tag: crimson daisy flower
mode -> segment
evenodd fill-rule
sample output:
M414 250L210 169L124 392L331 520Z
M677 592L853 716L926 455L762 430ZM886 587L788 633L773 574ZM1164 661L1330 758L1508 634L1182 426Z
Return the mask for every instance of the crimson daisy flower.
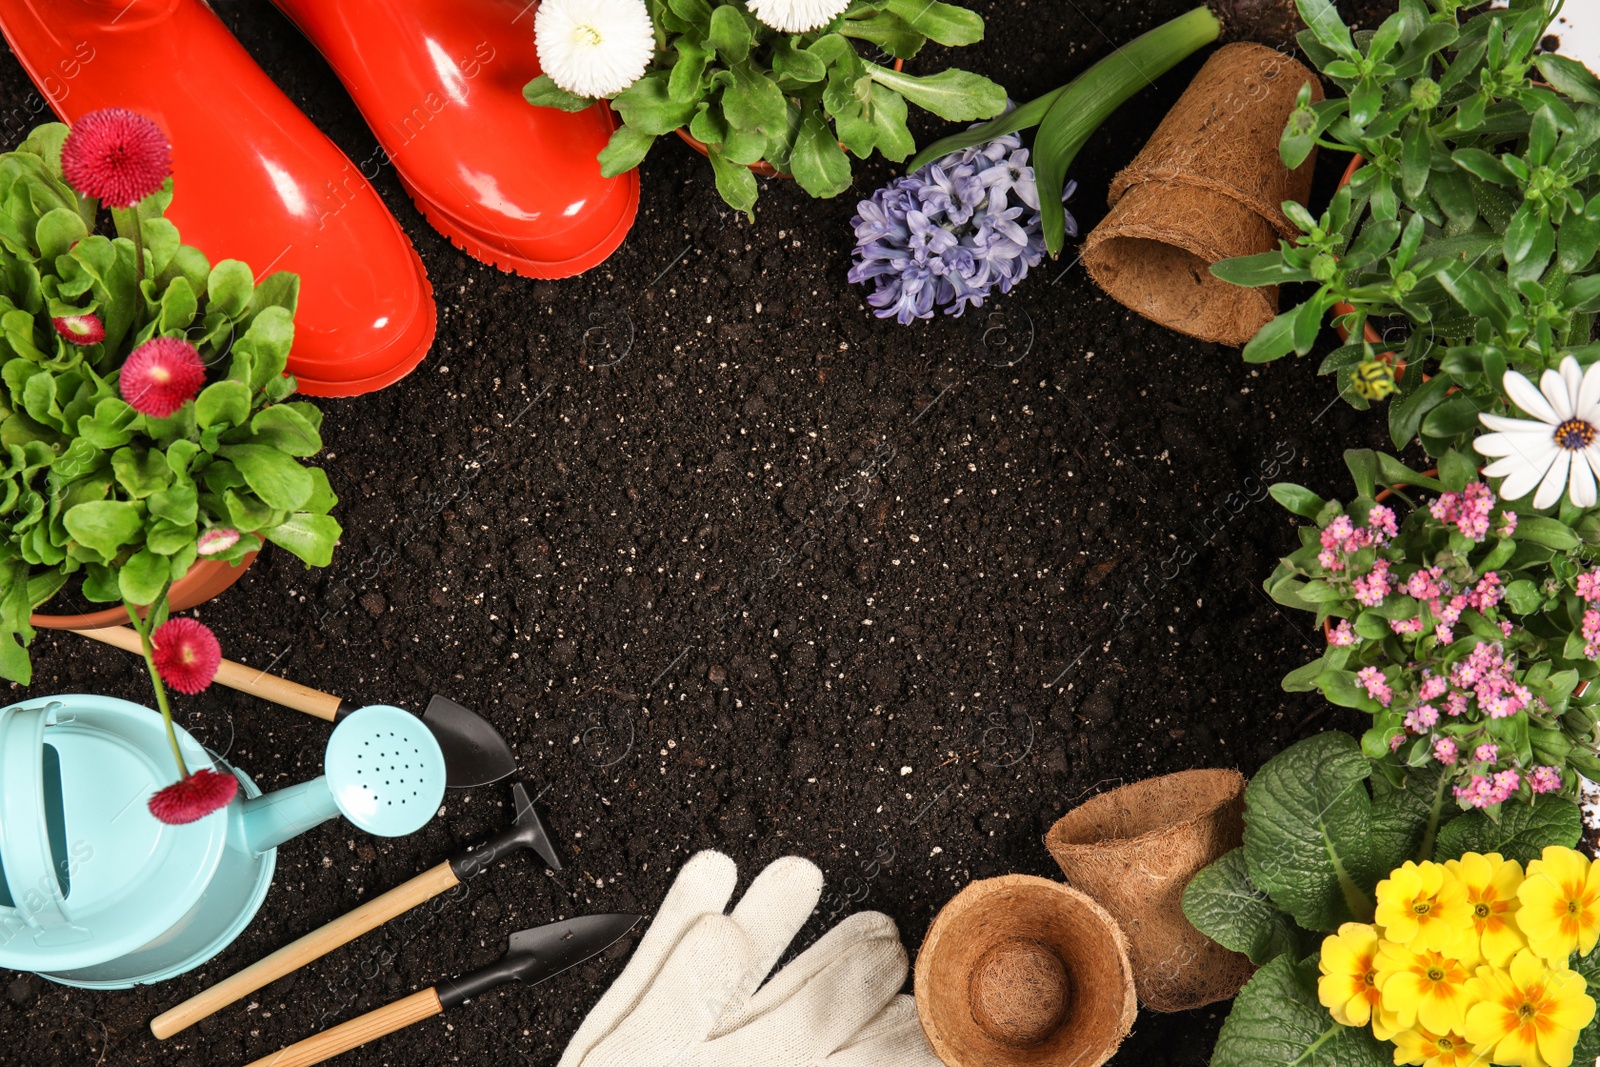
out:
M181 825L193 822L229 804L238 792L238 781L232 774L221 774L209 769L202 769L156 792L148 802L148 808L157 819L169 825Z
M147 341L132 352L122 366L119 379L119 388L122 398L139 413L158 418L170 417L197 395L204 383L205 369L196 348L184 339L157 336Z
M62 147L61 163L64 178L81 195L99 198L107 207L129 208L158 190L172 171L171 152L166 136L154 121L136 112L118 107L91 111L75 121Z
M94 344L103 340L105 336L105 329L100 319L92 313L53 317L52 322L58 334L72 344L83 346Z
M162 680L177 691L192 695L201 692L211 684L221 663L220 644L213 631L193 618L181 617L168 620L151 635L154 663Z

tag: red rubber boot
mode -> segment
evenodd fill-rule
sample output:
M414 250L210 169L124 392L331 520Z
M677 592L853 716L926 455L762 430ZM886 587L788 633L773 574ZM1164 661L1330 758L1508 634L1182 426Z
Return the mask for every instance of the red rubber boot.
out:
M63 121L103 107L125 107L148 115L165 131L172 148L176 192L169 214L185 242L200 248L211 260L242 259L260 276L289 269L302 277L295 341L287 366L306 394L330 396L354 395L378 389L408 374L424 357L435 334L436 312L421 261L377 194L336 146L278 89L201 0L0 0L0 28L20 61Z
M611 111L602 103L575 115L527 104L521 88L539 72L533 29L534 3L510 0L273 0L323 54L349 91L380 142L381 150L362 165L370 178L383 163L392 160L405 187L430 223L466 253L505 270L536 278L563 278L595 267L620 245L635 218L640 190L636 171L612 179L602 178L596 157L615 128Z

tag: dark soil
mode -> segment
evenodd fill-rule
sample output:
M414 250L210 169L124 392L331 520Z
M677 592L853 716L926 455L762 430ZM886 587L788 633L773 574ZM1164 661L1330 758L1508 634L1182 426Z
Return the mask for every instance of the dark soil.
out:
M602 267L568 282L529 282L468 259L425 224L388 170L375 183L425 259L440 302L440 331L432 356L411 378L375 396L325 403L329 470L347 534L331 569L309 573L282 552L267 552L237 587L201 611L231 656L326 690L419 708L437 691L484 712L511 740L571 863L556 875L519 856L474 883L466 897L362 940L160 1046L145 1028L157 1012L495 830L507 816L503 787L449 795L439 819L410 839L373 839L335 821L281 848L274 891L252 929L211 965L162 986L110 993L75 991L18 973L0 973L0 1061L21 1064L239 1064L496 956L508 932L577 913L653 909L687 856L712 847L736 857L743 879L790 852L815 859L831 887L807 940L849 909L881 908L899 923L912 954L942 903L970 881L1013 871L1059 877L1041 838L1066 809L1115 784L1195 766L1255 768L1290 742L1348 721L1315 697L1282 693L1279 678L1317 653L1318 636L1266 599L1260 584L1295 535L1264 486L1283 478L1346 494L1342 448L1386 445L1381 417L1346 409L1310 359L1249 368L1233 350L1185 339L1140 318L1098 292L1069 252L984 312L905 327L872 318L846 277L855 201L894 173L881 159L861 168L852 195L814 203L789 181L766 181L754 226L720 204L706 162L670 137L643 164L644 205L628 242ZM566 1040L623 963L629 943L538 989L509 988L343 1058L345 1064L555 1064ZM1022 100L1055 86L1122 42L1189 7L1191 0L982 3L990 39L955 56L926 52L929 67L953 63L993 75ZM318 774L326 724L216 688L180 703L188 727L271 789ZM272 7L226 4L221 14L271 75L355 159L373 155L374 140L328 67ZM1110 176L1129 161L1200 64L1196 57L1138 96L1089 145L1074 168L1082 233L1099 221ZM148 703L148 683L128 655L48 633L35 643L36 693L96 691ZM1116 1064L1205 1064L1226 1004L1181 1015L1143 1013ZM27 107L33 89L12 59L0 59L0 108ZM1325 200L1345 160L1322 159L1316 196ZM1375 2L1340 5L1370 26Z

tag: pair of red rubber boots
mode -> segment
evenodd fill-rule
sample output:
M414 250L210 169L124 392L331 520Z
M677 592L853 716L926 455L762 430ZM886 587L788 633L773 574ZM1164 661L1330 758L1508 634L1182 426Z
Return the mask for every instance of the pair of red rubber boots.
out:
M522 0L273 0L329 61L378 138L379 149L360 163L352 162L276 87L202 0L0 0L0 30L50 105L65 122L105 106L129 108L158 122L170 141L177 187L169 215L186 241L213 259L243 259L259 274L291 269L303 279L290 368L307 394L339 397L372 391L403 377L423 359L434 337L437 316L423 264L369 181L390 163L427 220L465 252L505 270L540 278L566 277L597 265L621 243L637 213L638 176L602 177L595 157L614 129L612 115L603 105L575 114L527 105L521 87L539 73L532 28L535 4Z

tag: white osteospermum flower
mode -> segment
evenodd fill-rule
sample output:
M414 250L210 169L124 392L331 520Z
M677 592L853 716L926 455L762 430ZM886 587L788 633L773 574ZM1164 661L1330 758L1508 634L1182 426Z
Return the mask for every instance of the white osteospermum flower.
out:
M654 29L644 0L544 0L535 17L536 44L541 68L561 88L577 95L593 98L611 96L629 87L645 73L655 51Z
M822 27L844 12L849 6L850 0L746 0L746 6L761 22L774 29L791 33L803 33Z
M1511 401L1534 420L1517 419L1489 414L1480 415L1481 422L1495 432L1478 437L1473 444L1479 453L1496 460L1482 472L1488 477L1505 477L1499 491L1503 499L1516 500L1539 486L1532 506L1543 509L1560 501L1564 490L1577 507L1592 507L1597 501L1596 473L1600 471L1600 363L1592 364L1585 372L1572 356L1563 359L1558 370L1545 370L1538 389L1520 372L1506 371L1502 384Z

